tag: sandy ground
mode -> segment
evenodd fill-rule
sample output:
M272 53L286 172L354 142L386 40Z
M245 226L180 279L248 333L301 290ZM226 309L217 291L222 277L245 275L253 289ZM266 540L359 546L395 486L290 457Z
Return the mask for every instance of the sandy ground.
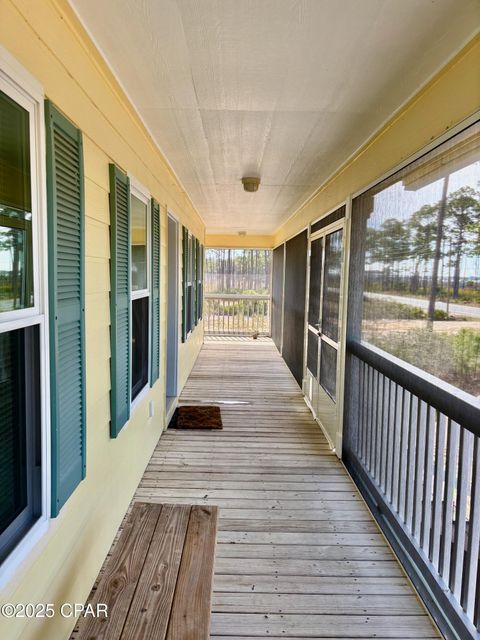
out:
M381 321L372 321L364 323L364 327L367 331L374 329L377 331L402 331L406 332L412 330L426 329L428 325L426 320L383 320ZM453 334L458 333L459 330L465 328L480 331L480 321L437 321L433 323L433 332Z

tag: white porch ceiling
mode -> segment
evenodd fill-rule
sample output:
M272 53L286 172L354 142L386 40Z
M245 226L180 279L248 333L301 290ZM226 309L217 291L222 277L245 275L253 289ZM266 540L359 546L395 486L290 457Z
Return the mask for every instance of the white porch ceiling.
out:
M478 0L69 0L129 96L206 223L208 233L236 233L244 229L250 234L271 234L295 211L347 157L472 36L480 24L480 4ZM240 179L246 174L262 177L258 193L244 193Z

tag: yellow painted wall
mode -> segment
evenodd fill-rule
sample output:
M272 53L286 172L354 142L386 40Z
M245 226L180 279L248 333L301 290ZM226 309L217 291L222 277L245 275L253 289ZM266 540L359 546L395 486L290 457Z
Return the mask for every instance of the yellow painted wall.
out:
M343 202L350 195L364 188L449 129L480 109L480 36L477 36L387 123L368 141L324 184L320 187L314 196L275 233L275 246L295 234L311 222Z
M205 244L207 247L218 248L240 248L269 249L274 247L275 236L255 235L248 235L243 236L235 235L217 235L207 234L205 238Z
M0 42L43 86L46 96L83 131L84 143L86 229L86 365L87 397L87 475L29 556L0 594L1 602L45 603L84 602L87 596L151 454L165 425L165 398L167 289L167 206L203 243L204 224L114 79L64 0L0 0ZM133 412L130 420L115 441L109 437L110 342L109 335L109 250L108 163L113 161L136 178L161 203L161 377ZM53 619L9 620L0 617L0 639L61 640L67 638L75 621L56 615ZM179 345L179 382L182 387L193 365L203 340L203 328L200 323L187 343ZM149 401L154 401L155 413L153 419L148 416Z

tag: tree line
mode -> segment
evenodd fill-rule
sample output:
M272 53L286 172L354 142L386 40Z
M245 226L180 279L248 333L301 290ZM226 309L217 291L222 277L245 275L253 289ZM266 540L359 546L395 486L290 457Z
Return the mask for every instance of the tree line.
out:
M205 257L205 293L247 293L268 294L270 290L271 268L271 250L219 248L221 249L207 249Z
M465 257L480 257L480 192L468 186L463 187L448 195L448 176L444 180L442 197L437 203L424 205L404 221L393 218L386 219L379 228L368 228L366 239L366 259L369 264L382 264L381 273L369 272L369 288L375 289L375 284L385 290L429 295L432 308L442 286L447 278L448 296L450 291L453 299L459 299L461 288L461 265ZM480 282L476 279L470 283L470 287L479 290Z

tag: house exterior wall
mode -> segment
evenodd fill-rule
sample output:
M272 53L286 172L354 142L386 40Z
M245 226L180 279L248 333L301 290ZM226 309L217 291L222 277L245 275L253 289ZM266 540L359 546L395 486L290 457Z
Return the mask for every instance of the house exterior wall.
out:
M83 132L85 185L85 227L87 458L86 479L79 485L56 518L49 521L48 528L34 548L22 561L0 592L0 602L45 603L84 602L97 575L132 496L165 425L166 326L167 310L167 208L203 242L204 224L118 84L66 2L53 0L39 2L2 0L0 11L0 44L42 85L45 95ZM109 228L109 162L113 162L140 182L161 205L161 328L160 377L133 411L129 421L116 439L110 439L110 352L109 265L110 251ZM12 640L17 638L57 640L67 637L75 621L57 614L54 618L33 620L0 618L0 637ZM179 391L185 383L203 342L203 328L201 320L186 342L179 345ZM154 416L149 418L150 402L154 402Z
M205 240L206 247L219 248L237 248L242 249L246 248L259 249L272 249L274 245L274 236L266 235L247 235L243 236L238 235L206 235Z
M83 132L85 177L86 247L86 366L87 396L87 475L33 550L23 561L0 593L1 602L44 603L83 602L86 598L156 443L165 425L166 283L166 224L167 208L203 242L204 225L175 176L171 171L112 74L91 42L65 0L2 0L0 11L0 43L43 87L46 96ZM115 440L110 439L109 243L108 162L114 162L142 183L161 204L161 361L160 378L135 409L129 422ZM275 242L255 240L256 247L277 245L369 183L479 108L480 37L473 41L413 98L347 163L321 188L317 195L284 225L275 236ZM0 618L0 637L14 640L21 637L30 640L67 638L75 620L58 615L37 620ZM188 340L179 346L179 390L184 385L202 344L203 327L201 321ZM207 243L228 246L226 239L214 239ZM149 417L149 401L154 403L154 417Z

